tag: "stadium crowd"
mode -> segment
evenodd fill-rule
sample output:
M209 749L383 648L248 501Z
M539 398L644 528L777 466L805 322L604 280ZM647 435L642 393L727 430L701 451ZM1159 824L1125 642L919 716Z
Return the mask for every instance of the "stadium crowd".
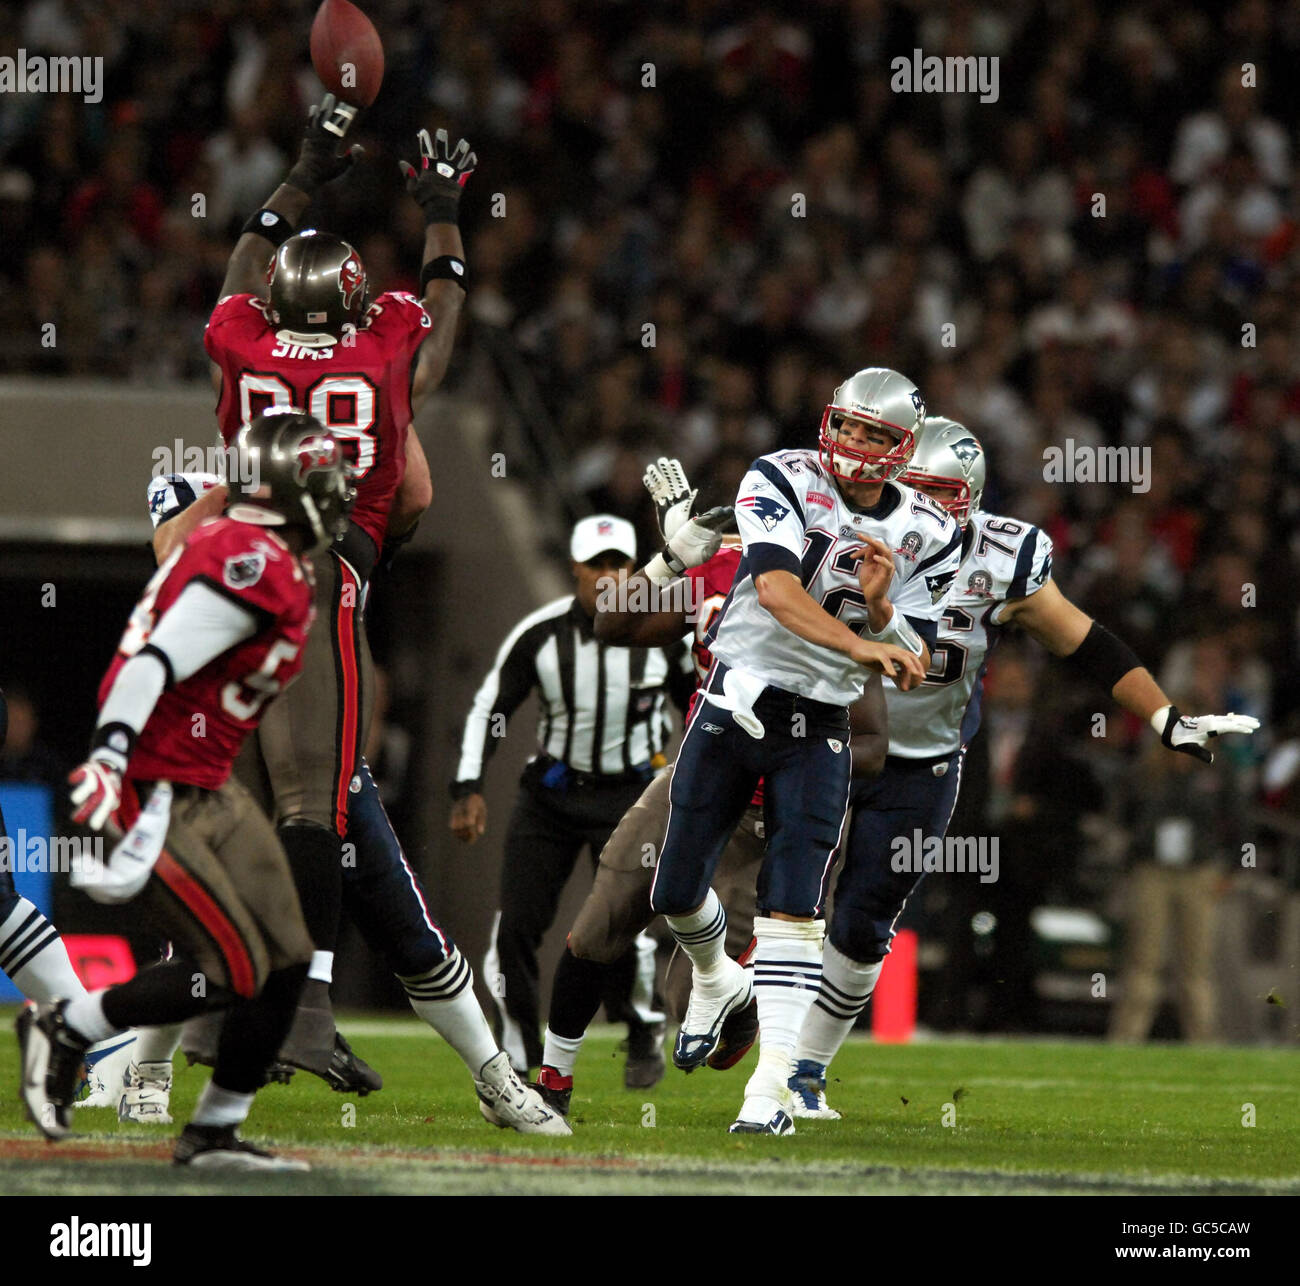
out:
M366 177L321 200L320 221L359 246L375 289L414 288L423 224L401 189L393 142L436 119L473 141L481 168L465 199L472 326L508 332L530 367L564 452L552 465L574 495L654 529L640 474L651 455L679 454L710 504L728 499L755 454L812 443L831 389L860 366L889 365L915 378L931 407L975 430L991 456L986 508L1031 519L1051 535L1065 592L1123 636L1184 703L1257 715L1265 730L1225 748L1239 799L1296 815L1293 756L1266 765L1300 734L1300 622L1287 589L1300 573L1300 210L1290 136L1300 115L1300 3L1239 0L1229 5L1137 0L1119 12L1099 3L664 0L652 5L576 0L368 0L387 47L385 89L362 123ZM302 39L314 4L261 0L38 0L0 10L0 50L104 56L102 102L65 95L0 95L0 221L10 250L0 265L0 372L106 376L142 382L203 377L202 334L236 230L294 156L305 110L319 92ZM1067 868L1090 847L1083 812L1125 820L1142 730L1112 710L1107 737L1086 736L1101 694L1064 692L1039 652L1008 650L990 670L992 783L983 825L1036 822ZM890 60L913 52L998 59L997 94L895 92ZM1139 448L1127 482L1068 484L1045 475L1044 449ZM1027 748L1068 741L1108 803L1060 798ZM459 349L452 380L480 369ZM60 340L43 347L40 326L53 320Z

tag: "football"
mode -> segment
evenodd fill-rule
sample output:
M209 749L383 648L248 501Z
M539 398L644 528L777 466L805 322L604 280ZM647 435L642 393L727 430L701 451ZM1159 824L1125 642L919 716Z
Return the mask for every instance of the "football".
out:
M369 106L378 94L384 74L384 51L378 32L368 17L349 0L324 0L314 18L310 34L310 51L313 67L326 88L341 100L356 106Z

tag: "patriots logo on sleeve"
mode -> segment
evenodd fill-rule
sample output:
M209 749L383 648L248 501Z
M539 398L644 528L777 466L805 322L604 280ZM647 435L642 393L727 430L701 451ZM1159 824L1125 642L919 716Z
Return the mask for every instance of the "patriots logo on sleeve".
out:
M771 496L748 496L737 501L738 506L751 512L762 522L766 530L771 531L789 514L790 508Z
M1040 570L1033 578L1033 583L1038 586L1041 587L1051 575L1052 567L1052 556L1049 554L1044 557L1042 566Z

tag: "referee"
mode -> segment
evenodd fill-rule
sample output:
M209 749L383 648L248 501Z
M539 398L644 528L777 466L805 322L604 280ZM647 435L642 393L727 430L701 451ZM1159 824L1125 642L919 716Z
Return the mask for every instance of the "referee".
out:
M611 647L596 642L592 628L600 579L625 578L635 568L636 534L631 523L608 514L581 519L572 530L570 552L576 591L523 617L503 643L466 720L449 824L457 838L472 844L486 829L483 771L510 716L536 687L542 700L537 753L526 766L506 834L499 907L483 969L499 1009L500 1041L520 1075L540 1065L537 950L556 913L559 898L581 850L587 846L593 865L608 837L663 761L670 728L665 708L667 694L684 710L694 681L684 644L665 649ZM637 954L634 947L612 972L605 1010L630 1028L626 1085L641 1088L656 1083L663 1073L663 1021L650 1008L649 987L637 988ZM634 987L643 1005L632 1007Z

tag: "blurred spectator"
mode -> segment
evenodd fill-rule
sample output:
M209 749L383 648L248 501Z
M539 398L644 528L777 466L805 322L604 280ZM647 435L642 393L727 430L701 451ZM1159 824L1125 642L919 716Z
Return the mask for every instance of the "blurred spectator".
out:
M1164 967L1170 964L1183 1038L1197 1043L1215 1039L1214 970L1214 911L1228 856L1240 852L1244 822L1236 776L1220 753L1212 766L1154 744L1143 753L1140 776L1134 777L1131 802L1132 858L1126 900L1128 914L1119 995L1111 1014L1110 1038L1132 1043L1147 1039L1164 993ZM1190 689L1168 689L1176 704L1185 709L1221 709L1228 696L1214 676L1201 672ZM1167 953L1165 938L1172 928L1173 950Z
M29 691L20 684L6 683L3 688L8 710L8 732L0 757L0 779L14 781L37 782L61 787L64 770L57 756L40 738L40 715Z

